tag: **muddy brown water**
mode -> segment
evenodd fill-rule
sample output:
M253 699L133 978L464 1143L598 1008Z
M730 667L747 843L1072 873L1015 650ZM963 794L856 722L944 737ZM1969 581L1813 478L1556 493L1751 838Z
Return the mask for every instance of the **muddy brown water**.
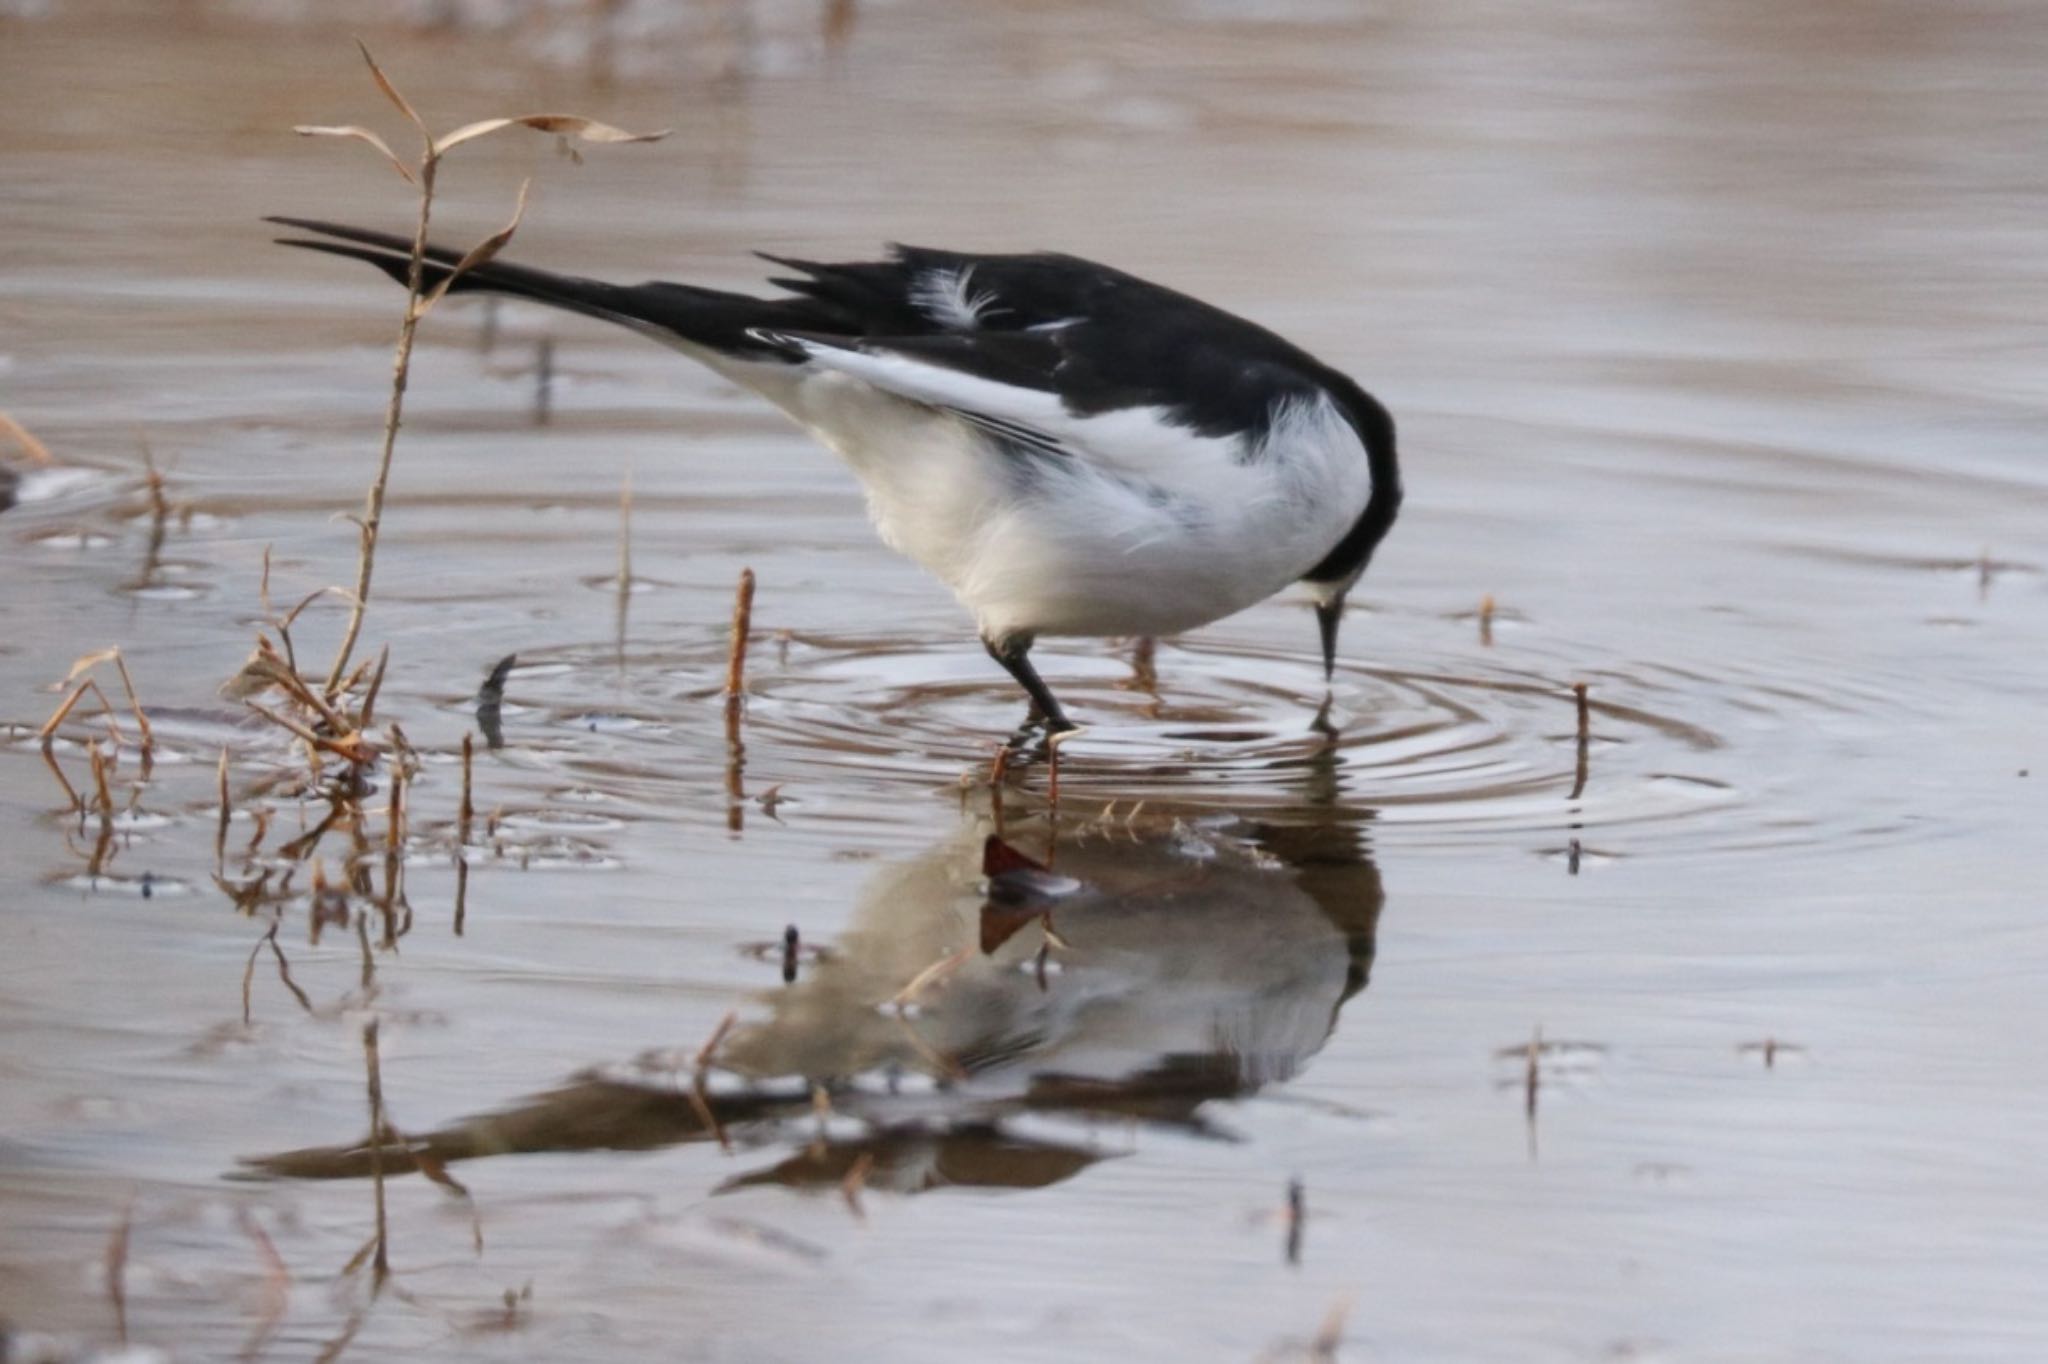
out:
M116 1339L110 1244L129 1337L178 1356L742 1359L1284 1359L1340 1314L1343 1359L2039 1359L2048 1348L2042 874L2048 264L2048 30L2026 6L1160 4L852 7L626 8L605 80L568 16L366 33L437 123L550 106L678 133L569 164L538 142L479 145L445 179L444 236L495 227L523 173L540 175L519 257L614 277L752 281L747 249L856 255L889 238L1094 254L1215 298L1281 328L1361 378L1401 420L1409 506L1360 593L1326 714L1306 605L1284 598L1157 649L1054 641L1046 670L1092 730L1068 748L1055 820L1042 766L1011 775L1007 832L1064 879L986 898L987 758L1019 707L944 593L874 542L851 478L759 406L635 339L543 313L452 304L427 324L365 640L392 653L380 709L420 750L398 921L309 890L382 858L381 786L365 799L364 851L292 785L286 745L215 693L249 649L266 551L278 604L352 576L354 512L374 456L396 299L354 270L267 247L264 212L404 224L405 188L361 148L292 140L287 124L385 120L342 32L307 11L69 5L0 20L0 403L59 454L1 518L0 1319L77 1346ZM69 815L33 739L74 656L119 644L158 736L149 777L121 751L112 825ZM363 1029L375 1019L388 1118L389 1285L350 1265L374 1227ZM732 582L744 564L761 582L738 767L718 699ZM476 826L460 844L458 753L484 673L510 653L501 748L478 753ZM225 747L238 811L216 863L214 765ZM315 604L294 636L324 659L341 615ZM96 727L78 719L53 750L75 783ZM531 414L541 341L555 346L551 421ZM620 592L620 488L631 476L631 581ZM142 443L166 473L167 516L152 513ZM1571 683L1592 699L1582 782ZM1298 1179L1306 1212L1292 1264L1286 1190ZM1545 1039L1529 1120L1526 1042Z

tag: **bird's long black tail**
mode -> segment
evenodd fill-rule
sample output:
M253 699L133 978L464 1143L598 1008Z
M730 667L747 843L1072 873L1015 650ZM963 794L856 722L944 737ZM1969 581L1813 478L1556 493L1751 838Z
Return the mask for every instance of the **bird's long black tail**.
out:
M458 274L449 291L498 293L527 299L628 326L656 336L676 338L740 360L789 359L788 352L754 336L755 330L844 332L849 320L829 304L814 298L762 299L743 294L668 282L620 285L491 260ZM266 221L312 235L277 238L282 244L365 261L404 285L409 279L412 243L402 236L316 220L271 216ZM432 289L452 273L463 253L431 244L424 253L422 289Z

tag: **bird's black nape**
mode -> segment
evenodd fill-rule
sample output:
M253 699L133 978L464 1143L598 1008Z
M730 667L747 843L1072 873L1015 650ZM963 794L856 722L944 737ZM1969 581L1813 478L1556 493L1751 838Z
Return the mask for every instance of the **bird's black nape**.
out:
M1317 602L1316 609L1326 679L1326 683L1333 681L1338 632L1345 606L1345 593L1339 593L1327 600Z

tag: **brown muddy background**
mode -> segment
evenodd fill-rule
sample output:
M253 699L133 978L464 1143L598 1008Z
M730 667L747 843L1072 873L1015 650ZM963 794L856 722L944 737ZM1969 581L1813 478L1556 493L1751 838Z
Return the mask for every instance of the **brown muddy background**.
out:
M2047 582L2048 22L2029 4L793 4L618 7L609 33L581 6L324 9L318 5L14 3L0 9L0 404L50 446L0 526L0 1315L63 1357L117 1340L112 1263L129 1338L182 1359L1261 1359L1530 1360L2031 1360L2048 1353L2042 870ZM632 336L533 310L452 303L427 323L365 640L392 653L380 709L421 750L400 904L312 882L382 886L383 787L334 824L282 739L215 693L250 648L266 548L277 609L351 574L400 296L366 271L269 247L265 212L407 226L407 189L364 148L292 139L289 124L371 122L398 137L348 40L359 31L437 125L558 106L675 136L566 161L541 138L472 147L443 176L442 237L460 242L502 223L521 175L540 176L514 258L590 274L751 283L750 250L861 256L886 239L1091 254L1213 298L1292 334L1376 391L1402 423L1409 505L1359 594L1327 722L1306 606L1284 598L1156 650L1056 641L1041 666L1091 730L1061 774L1059 949L1034 921L983 955L987 759L1022 708L944 592L873 540L851 478L763 407ZM151 773L121 752L113 822L69 814L34 740L74 656L119 644L159 736ZM372 1297L363 1027L376 1020L389 1118L470 1200L412 1172L387 1180L392 1279ZM732 582L743 565L761 581L739 769L718 703ZM459 842L457 757L485 671L512 652L501 750L479 752L476 829ZM1010 775L1010 832L1043 850L1045 771ZM216 861L214 765L226 747L237 815ZM293 631L324 660L342 613L322 602ZM553 342L552 421L532 415L541 342ZM1583 791L1569 689L1594 699ZM87 705L52 751L82 779ZM620 492L630 474L632 580L620 591ZM698 1082L693 1060L729 1010L740 1017ZM900 1018L888 1000L966 948ZM806 950L787 988L776 943L794 923ZM1543 1030L1534 1126L1522 1047ZM146 489L143 443L167 475L160 518ZM1290 1264L1289 1181L1307 1208Z

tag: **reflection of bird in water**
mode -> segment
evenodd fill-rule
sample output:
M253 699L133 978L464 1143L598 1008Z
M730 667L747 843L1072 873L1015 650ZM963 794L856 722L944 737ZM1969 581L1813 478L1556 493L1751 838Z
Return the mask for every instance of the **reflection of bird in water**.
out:
M418 1152L439 1163L515 1151L648 1148L717 1138L744 1146L785 1145L786 1160L733 1182L834 1183L860 1162L871 1184L910 1190L949 1184L1033 1186L1061 1180L1100 1157L1084 1126L1108 1115L1207 1136L1203 1105L1289 1079L1327 1042L1342 1003L1366 984L1383 895L1356 824L1188 826L1175 821L1139 833L1066 830L1054 872L1020 866L983 878L984 823L971 820L948 842L871 880L849 930L793 985L763 995L767 1014L728 1033L703 1084L691 1083L687 1054L646 1059L636 1072L593 1074L506 1112L463 1121L383 1154L388 1169L404 1169ZM369 1150L359 1145L298 1151L249 1161L258 1172L295 1177L356 1177L369 1173ZM813 1091L829 1095L831 1119L818 1122ZM1004 1128L1021 1114L1037 1115L1028 1134ZM1083 1121L1070 1138L1055 1130L1063 1118Z
M458 251L429 248L421 285L514 295L621 324L661 341L781 408L846 462L863 484L881 537L944 581L975 615L986 649L1023 687L1050 731L1072 728L1028 656L1039 635L1122 636L1175 634L1214 622L1302 581L1316 604L1327 675L1346 598L1396 517L1401 498L1394 423L1384 408L1351 380L1274 334L1208 304L1110 268L1062 254L986 255L897 246L887 261L837 264L778 259L788 296L769 299L669 282L622 286L491 261L457 274ZM322 221L272 220L318 236L287 243L365 260L405 283L412 273L410 240Z

